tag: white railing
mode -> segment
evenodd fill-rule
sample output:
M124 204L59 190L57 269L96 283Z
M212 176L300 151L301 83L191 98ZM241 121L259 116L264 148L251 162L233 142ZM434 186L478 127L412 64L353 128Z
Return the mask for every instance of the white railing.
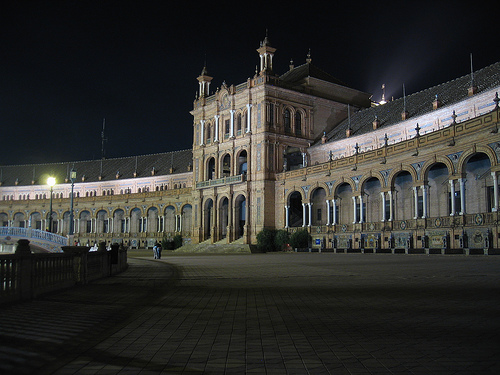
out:
M62 246L68 246L68 238L57 234L40 230L31 228L11 227L0 227L0 237L6 237L10 236L31 239L36 239Z

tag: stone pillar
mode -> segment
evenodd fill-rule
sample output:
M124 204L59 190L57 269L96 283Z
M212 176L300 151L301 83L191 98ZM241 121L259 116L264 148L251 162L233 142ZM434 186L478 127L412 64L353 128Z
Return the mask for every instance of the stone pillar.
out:
M306 225L306 203L302 203L303 209L303 223L302 227L305 227Z
M204 135L205 137L205 131L204 127L205 123L205 120L200 120L200 141L199 145L201 146L205 144Z
M416 186L413 187L414 197L414 219L417 219L418 217L418 187Z
M20 239L17 243L15 254L19 256L18 265L17 263L16 272L17 272L16 279L18 294L21 300L32 299L32 257L31 250L29 245L30 241L26 239Z
M497 212L498 210L498 180L496 171L492 171L491 174L493 181L493 185L494 203L494 207L492 208L492 212Z
M356 196L352 196L353 206L353 224L357 223L357 212L356 207L357 209L356 200Z
M335 225L337 224L337 220L336 203L336 199L332 199L332 206L333 216L333 220L332 224Z
M389 201L389 221L391 221L391 223L394 219L393 215L394 211L393 204L393 191L391 190L388 191Z
M359 222L362 223L364 222L364 218L363 205L363 196L361 195L359 196L360 212L360 218Z
M231 109L230 112L230 138L234 138L234 116L235 110Z
M419 188L421 188L423 197L423 209L422 218L427 218L428 216L427 210L428 202L427 204L428 198L428 193L427 195L428 190L428 186L424 185L423 185Z
M384 222L385 222L386 214L386 207L385 192L380 192L381 198L381 207L382 217L381 221Z
M246 133L251 134L251 112L252 104L250 103L248 104L247 105L247 126Z
M465 191L465 184L466 180L464 178L460 178L459 180L460 188L461 207L461 209L460 215L465 215L466 213Z
M330 200L327 199L326 201L327 211L327 221L326 225L329 226L331 223L330 206Z
M219 121L220 115L216 115L214 116L215 122L215 127L214 142L219 142Z
M307 204L308 206L308 227L311 227L312 223L312 204L311 202Z
M450 216L454 216L456 212L455 201L455 185L454 180L449 180L450 187L451 203L451 211Z

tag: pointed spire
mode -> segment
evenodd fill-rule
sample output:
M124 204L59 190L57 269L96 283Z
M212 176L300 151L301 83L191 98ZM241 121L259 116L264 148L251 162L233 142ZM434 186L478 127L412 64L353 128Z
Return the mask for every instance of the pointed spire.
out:
M403 82L403 111L401 115L402 120L404 121L409 118L408 117L409 114L406 108L406 98L405 85Z
M311 64L312 60L311 55L311 51L310 48L307 54L306 61L307 64Z
M477 87L475 86L474 77L473 62L473 58L472 53L470 53L470 57L471 79L470 87L468 89L468 96L473 96L477 91Z

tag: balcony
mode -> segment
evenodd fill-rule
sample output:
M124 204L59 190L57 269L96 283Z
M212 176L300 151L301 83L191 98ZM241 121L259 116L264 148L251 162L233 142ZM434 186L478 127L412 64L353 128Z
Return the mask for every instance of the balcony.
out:
M211 187L222 186L227 185L234 184L246 181L246 175L244 174L239 174L241 175L220 178L218 179L211 180L199 182L196 183L196 189L201 189Z

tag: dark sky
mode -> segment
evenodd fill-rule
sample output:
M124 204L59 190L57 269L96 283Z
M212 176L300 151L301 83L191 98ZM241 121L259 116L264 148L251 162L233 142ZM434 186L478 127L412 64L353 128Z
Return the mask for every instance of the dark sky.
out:
M286 72L291 57L296 66L303 64L310 48L314 64L352 87L373 94L373 100L380 100L382 83L386 83L386 97L401 97L403 83L410 94L470 72L470 53L473 53L474 69L479 69L500 60L498 22L491 2L438 1L396 2L347 1L342 5L331 5L340 2L312 1L267 3L251 2L123 1L33 1L11 0L0 4L0 83L1 165L55 162L101 158L101 129L105 117L105 154L108 158L156 153L192 148L192 117L189 113L198 87L196 79L206 62L209 73L214 79L211 88L219 87L222 83L239 84L254 74L259 59L256 51L267 30L272 46L276 48L275 71L280 74Z

